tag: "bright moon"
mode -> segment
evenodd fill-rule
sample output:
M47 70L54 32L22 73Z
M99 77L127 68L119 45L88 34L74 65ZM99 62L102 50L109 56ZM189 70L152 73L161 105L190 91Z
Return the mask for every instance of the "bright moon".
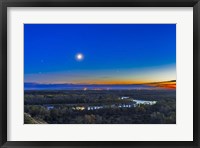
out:
M79 61L83 60L83 54L79 53L76 55L76 59Z

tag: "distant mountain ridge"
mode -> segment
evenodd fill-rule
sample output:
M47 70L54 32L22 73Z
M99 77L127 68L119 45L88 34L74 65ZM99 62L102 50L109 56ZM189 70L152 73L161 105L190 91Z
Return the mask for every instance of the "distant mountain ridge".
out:
M24 83L24 89L27 90L120 90L143 89L162 89L154 86L142 84L120 84L101 84L71 84L67 83L63 84L48 84L30 83Z
M156 82L144 83L147 84L157 84L160 83L158 84L163 83L169 83L176 82L176 80L172 80L168 81L160 81Z
M148 83L145 85L155 86L156 87L160 87L172 89L176 89L176 80L169 80L171 81L167 81L155 82Z
M108 85L106 86L115 85L141 85L150 84L163 83L172 82L176 82L176 80L172 80L168 81L163 81L151 82L147 83L135 84L88 84L80 83L76 84L72 83L42 83L30 82L26 82L23 84L30 85L98 85L96 86L101 85Z

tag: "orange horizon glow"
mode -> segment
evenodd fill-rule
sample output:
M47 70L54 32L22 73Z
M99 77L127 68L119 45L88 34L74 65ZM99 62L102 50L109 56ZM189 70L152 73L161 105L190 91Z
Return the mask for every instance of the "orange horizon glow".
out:
M86 84L90 84L105 85L125 85L138 84L142 84L156 87L170 89L176 89L176 82L169 81L155 82L151 83L148 81L149 82L139 81L95 81L97 82L84 83Z
M98 80L82 81L78 80L77 82L73 83L68 82L68 83L63 82L51 83L39 83L42 84L67 84L84 85L94 85L92 84L97 85L147 85L156 87L160 88L171 89L176 89L176 80L160 81L148 80L150 81L145 80L147 81L141 81L137 80L139 81L121 80L107 80L101 81L103 80ZM87 88L83 89L86 90L87 90Z
M160 82L149 84L148 85L162 88L172 89L176 89L176 82L172 82L168 81L170 82Z
M90 84L103 85L125 85L138 84L142 84L156 87L163 88L172 89L176 89L176 82L168 81L155 82L149 81L136 81L120 80L122 81L118 80L113 80L109 81L92 81L88 82L74 83L77 84L85 84L92 85Z

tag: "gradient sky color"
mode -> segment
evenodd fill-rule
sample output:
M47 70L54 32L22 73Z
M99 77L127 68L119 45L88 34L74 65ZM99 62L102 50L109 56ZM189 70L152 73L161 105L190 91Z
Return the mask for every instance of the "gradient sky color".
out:
M176 24L24 24L24 76L25 82L43 83L47 84L52 83L98 84L128 84L143 83L176 80ZM83 58L80 60L76 59L78 54L82 54Z

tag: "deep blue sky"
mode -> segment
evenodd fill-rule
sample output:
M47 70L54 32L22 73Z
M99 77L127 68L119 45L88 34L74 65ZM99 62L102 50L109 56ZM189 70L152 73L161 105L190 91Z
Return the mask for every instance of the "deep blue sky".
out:
M176 79L176 25L174 24L123 24L24 24L24 62L25 82L50 83L127 83L158 81L163 81ZM78 53L80 53L84 56L83 60L79 61L75 58Z

